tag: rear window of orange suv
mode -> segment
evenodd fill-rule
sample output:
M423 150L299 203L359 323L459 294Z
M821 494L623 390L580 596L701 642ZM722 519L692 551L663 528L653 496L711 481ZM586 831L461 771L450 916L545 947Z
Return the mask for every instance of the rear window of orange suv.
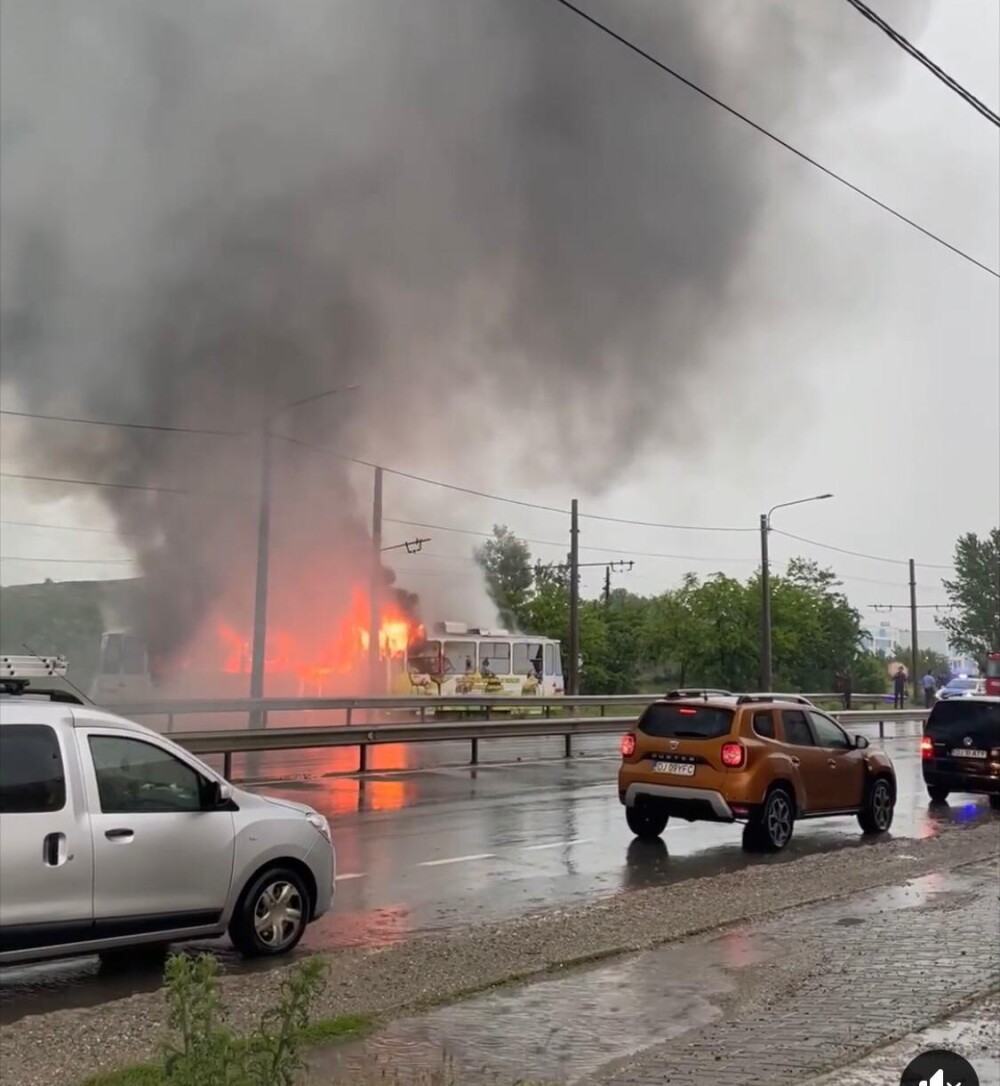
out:
M734 713L730 709L699 705L654 704L649 706L639 721L638 729L645 734L656 737L707 739L721 737L731 732Z

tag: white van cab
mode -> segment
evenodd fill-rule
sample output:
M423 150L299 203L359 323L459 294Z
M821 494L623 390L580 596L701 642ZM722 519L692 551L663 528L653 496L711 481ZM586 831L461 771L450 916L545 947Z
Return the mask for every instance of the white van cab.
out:
M248 957L286 953L298 943L307 924L328 911L332 901L335 866L329 823L306 805L266 798L235 788L188 752L150 729L90 706L66 692L33 690L28 680L0 677L0 964L120 950L125 947L229 934L236 947Z

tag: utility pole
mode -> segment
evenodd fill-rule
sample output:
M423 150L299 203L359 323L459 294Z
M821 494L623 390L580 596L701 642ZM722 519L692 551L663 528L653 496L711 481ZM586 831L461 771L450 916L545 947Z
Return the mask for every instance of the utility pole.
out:
M772 683L771 630L771 605L768 544L769 526L769 514L760 515L761 576L760 679L762 692L770 692Z
M605 606L610 605L611 583L611 566L610 564L605 567L605 576L603 598Z
M918 706L921 687L921 677L919 673L919 656L917 622L916 584L915 575L915 562L911 557L909 564L910 609L911 615L911 677L913 702L914 706Z
M578 499L573 499L571 503L571 522L569 564L569 651L568 694L576 696L579 692L579 548Z
M372 527L372 545L370 591L369 650L370 687L372 695L377 696L382 693L384 684L381 672L379 635L381 622L380 618L381 606L382 574L381 554L382 550L383 490L383 469L376 465L374 472Z
M261 434L261 469L254 616L250 693L252 699L263 698L265 663L269 565L270 494L271 484L271 435L266 423ZM259 728L263 726L263 714L255 709L250 715L250 728Z

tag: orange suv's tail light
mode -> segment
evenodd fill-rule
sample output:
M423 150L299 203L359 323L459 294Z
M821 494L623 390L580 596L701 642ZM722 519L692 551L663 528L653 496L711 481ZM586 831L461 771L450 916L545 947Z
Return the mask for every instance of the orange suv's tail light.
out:
M742 744L733 742L728 742L723 745L721 749L721 758L724 766L731 768L737 768L742 767L746 759L746 751Z
M931 737L926 735L921 738L920 748L922 759L927 759L932 757L933 753L933 741Z
M636 747L636 737L630 733L623 736L620 743L620 749L623 757L630 757L635 753Z

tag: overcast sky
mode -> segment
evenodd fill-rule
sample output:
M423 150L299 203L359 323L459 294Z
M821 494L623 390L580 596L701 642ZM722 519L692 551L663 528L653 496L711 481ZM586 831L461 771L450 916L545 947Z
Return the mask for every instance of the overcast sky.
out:
M360 454L443 480L561 508L577 495L583 513L676 524L747 528L746 533L653 529L582 519L581 559L632 558L634 571L615 577L615 584L648 595L677 584L686 570L749 575L759 558L758 515L775 504L830 490L835 499L775 513L774 528L893 562L849 556L774 534L771 555L777 569L797 553L833 566L859 609L908 601L906 558L918 560L921 603L944 603L940 579L959 533L987 531L1000 520L1000 316L997 280L773 146L770 153L769 199L734 288L760 315L716 341L718 379L703 381L678 420L668 399L662 403L663 452L652 437L622 483L609 491L574 495L559 485L535 488L529 471L481 471L473 451L451 449L418 463L394 458L392 433L374 435ZM992 268L1000 267L1000 144L997 129L884 38L884 63L897 73L887 87L831 115L820 104L783 120L779 134ZM22 557L99 560L129 557L100 504L83 495L42 504L14 481L3 481L3 519L96 529L84 532L2 525L2 583L125 575L128 563L16 561ZM1000 6L993 0L936 0L914 38L925 52L995 110L1000 104ZM501 522L534 541L533 553L546 562L566 552L567 517L438 490L391 476L386 482L385 515L482 532ZM400 579L421 591L452 579L478 597L470 554L476 536L388 524L386 542L416 534L434 536L423 554L399 561ZM744 83L710 88L767 125L767 103L782 73L760 70L768 93ZM696 123L730 126L736 138L746 138L738 123L692 95L689 105ZM584 593L597 593L604 570L584 570ZM684 68L668 42L648 42L649 49ZM667 438L678 428L691 435L682 454ZM531 441L514 423L504 429L510 442ZM360 501L366 501L371 477L357 472ZM845 3L843 19L860 18ZM445 417L423 425L449 427ZM4 470L21 467L7 455Z

